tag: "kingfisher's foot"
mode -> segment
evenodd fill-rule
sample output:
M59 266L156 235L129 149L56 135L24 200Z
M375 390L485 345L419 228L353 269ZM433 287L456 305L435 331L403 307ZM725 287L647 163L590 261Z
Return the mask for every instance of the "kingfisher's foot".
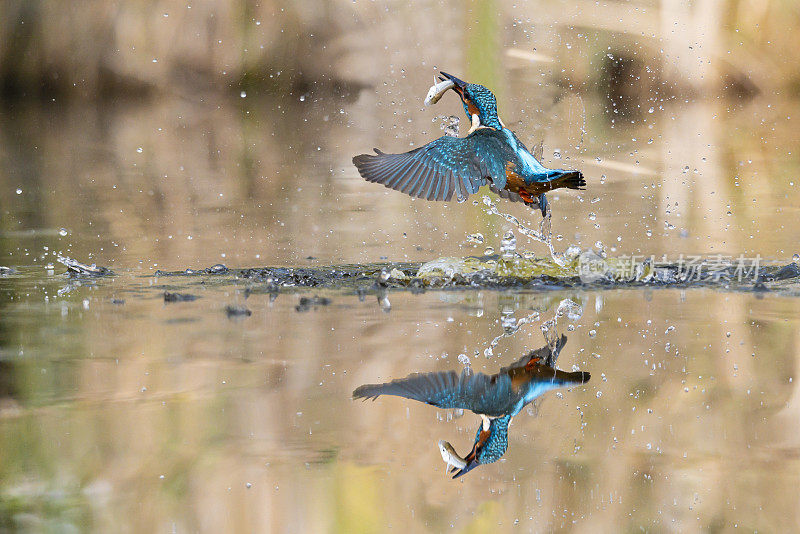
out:
M531 197L527 192L520 191L520 196L523 200L525 204L533 209L538 209L541 211L542 217L546 217L547 209L549 204L546 197L544 193L535 198Z

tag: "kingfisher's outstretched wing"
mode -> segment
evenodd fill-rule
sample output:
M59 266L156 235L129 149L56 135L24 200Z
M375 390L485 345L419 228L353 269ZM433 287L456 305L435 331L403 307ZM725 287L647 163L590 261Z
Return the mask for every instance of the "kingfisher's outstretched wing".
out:
M458 199L464 199L470 194L476 193L480 187L491 182L493 189L502 190L506 183L506 163L514 156L502 133L490 128L480 128L465 138L444 136L412 151L400 154L388 154L375 149L376 155L361 154L352 159L361 176L368 181L379 183L412 196L432 200L450 200L455 194Z
M358 387L353 393L353 398L374 399L381 395L394 395L426 403L442 408L467 409L476 413L494 417L506 414L516 401L510 379L507 375L490 376L480 373L474 374L466 370L459 374L454 371L412 374L407 377L382 384L368 384Z
M588 372L565 372L554 367L558 355L566 343L567 337L562 335L553 350L546 346L530 352L519 360L504 368L498 374L489 376L481 373L473 374L466 369L459 374L454 371L425 373L414 373L404 378L381 384L366 384L359 387L353 392L353 399L375 399L382 394L402 397L444 408L455 408L466 409L492 417L515 414L536 397L552 389L586 383L591 378Z

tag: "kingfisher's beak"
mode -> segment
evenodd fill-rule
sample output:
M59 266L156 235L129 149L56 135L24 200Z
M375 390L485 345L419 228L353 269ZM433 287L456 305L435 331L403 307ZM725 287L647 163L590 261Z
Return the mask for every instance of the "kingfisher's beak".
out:
M458 469L454 468L450 471L451 473L455 472L452 478L455 479L460 477L467 473L479 465L481 464L477 459L477 454L478 450L484 442L480 439L475 442L471 451L463 458L466 462L465 467Z
M475 458L469 460L467 464L464 468L460 469L454 474L452 478L455 479L460 477L464 475L479 465L481 464Z
M449 80L454 84L453 88L457 93L462 94L464 89L467 84L462 80L445 72L441 72L440 80Z

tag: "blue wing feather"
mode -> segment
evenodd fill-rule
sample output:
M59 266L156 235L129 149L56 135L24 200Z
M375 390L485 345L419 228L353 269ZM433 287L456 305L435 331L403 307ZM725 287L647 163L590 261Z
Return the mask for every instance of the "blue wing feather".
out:
M460 375L453 371L432 373L414 374L402 379L397 379L387 383L362 385L353 392L353 398L374 399L381 395L390 395L403 397L443 408L464 409L494 417L507 413L516 402L518 397L513 392L510 378L506 375L490 376L480 373L475 374L464 371Z
M481 128L464 138L444 136L412 151L400 154L387 154L376 150L376 155L363 154L353 158L353 162L366 180L379 183L412 196L434 200L449 200L455 195L460 198L476 193L480 187L490 182L493 188L504 189L506 182L505 166L514 156L503 134L488 128Z

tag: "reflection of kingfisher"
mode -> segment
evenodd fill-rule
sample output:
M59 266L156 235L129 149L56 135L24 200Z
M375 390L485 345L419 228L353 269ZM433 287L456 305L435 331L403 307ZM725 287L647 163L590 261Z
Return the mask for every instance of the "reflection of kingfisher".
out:
M458 456L451 464L459 466L451 471L457 471L453 478L463 475L478 465L495 462L505 453L508 445L508 427L512 418L537 397L552 389L586 383L591 375L587 372L565 372L554 368L555 361L566 342L566 336L561 336L552 352L549 346L532 351L510 366L502 368L498 374L490 376L480 373L474 374L465 369L460 375L454 371L445 372L417 373L387 383L362 385L353 392L353 398L374 399L381 395L393 395L423 402L442 408L457 409L468 409L481 416L482 422L478 430L471 452L462 459ZM449 443L441 441L440 446L444 445L443 457L447 449L454 453Z
M544 192L558 188L582 189L586 184L581 172L572 170L547 169L533 156L513 132L504 126L497 113L496 97L483 85L469 84L442 71L441 81L430 88L425 104L436 103L448 89L453 89L460 97L472 125L465 138L444 136L412 151L400 154L386 154L375 148L376 155L361 154L352 159L362 177L369 181L383 184L387 187L427 200L449 200L455 195L460 201L476 191L487 183L494 192L513 201L522 201L527 205L540 208L545 216L547 202Z

